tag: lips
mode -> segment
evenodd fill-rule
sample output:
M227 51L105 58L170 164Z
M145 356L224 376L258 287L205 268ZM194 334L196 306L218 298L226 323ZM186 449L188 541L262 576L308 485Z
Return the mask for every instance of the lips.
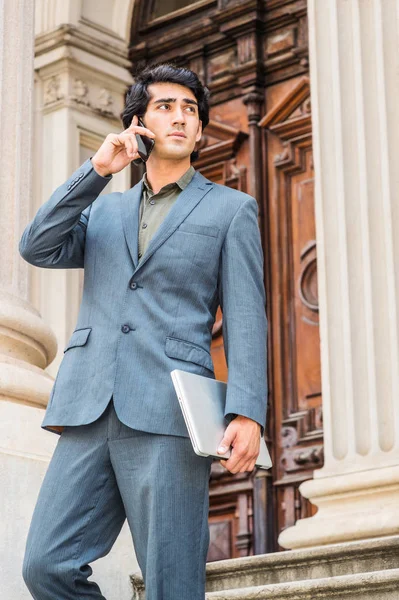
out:
M182 132L174 132L168 135L172 136L186 138L186 135Z

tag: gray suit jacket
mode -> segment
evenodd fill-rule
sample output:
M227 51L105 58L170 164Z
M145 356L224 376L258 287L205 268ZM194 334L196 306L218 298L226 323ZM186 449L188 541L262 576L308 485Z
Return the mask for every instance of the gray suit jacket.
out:
M219 302L223 312L223 331L228 370L228 386L225 415L232 413L244 415L265 426L267 395L267 325L263 276L263 256L257 217L257 201L251 196L211 182L197 171L190 183L181 193L152 239L142 259L138 262L138 221L142 182L125 192L98 196L110 180L95 173L89 158L40 208L23 233L19 247L22 257L33 266L48 268L84 268L84 289L77 324L64 350L64 356L54 383L42 427L89 424L101 415L112 395L119 418L130 427L154 433L188 436L169 372L176 368L214 378L214 369L210 351L212 327Z

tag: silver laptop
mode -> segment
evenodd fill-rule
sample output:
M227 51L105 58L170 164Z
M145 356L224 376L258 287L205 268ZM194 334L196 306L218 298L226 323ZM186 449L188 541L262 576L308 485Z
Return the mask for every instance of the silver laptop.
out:
M171 372L171 376L186 425L194 450L199 456L212 456L217 459L230 457L231 449L222 455L217 454L217 449L223 438L228 422L224 417L227 385L225 382L176 369ZM261 437L260 452L255 465L261 468L270 469L272 462L265 441Z

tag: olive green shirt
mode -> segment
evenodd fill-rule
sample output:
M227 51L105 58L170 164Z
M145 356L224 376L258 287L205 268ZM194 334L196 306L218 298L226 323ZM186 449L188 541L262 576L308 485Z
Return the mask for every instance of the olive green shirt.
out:
M143 183L142 199L140 203L138 257L140 261L152 237L161 223L181 192L190 182L196 171L192 165L175 183L171 183L163 186L159 192L155 195L149 183L145 172L142 179ZM224 416L229 424L238 414L230 413Z
M146 172L142 177L143 185L142 196L140 204L138 247L138 258L140 260L148 246L149 242L176 200L180 193L190 182L195 173L195 167L191 166L176 182L168 184L162 187L159 192L155 194L148 181Z

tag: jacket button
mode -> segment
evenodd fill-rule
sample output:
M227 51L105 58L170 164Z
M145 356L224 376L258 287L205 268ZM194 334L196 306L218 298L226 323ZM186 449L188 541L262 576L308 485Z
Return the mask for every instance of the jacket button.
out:
M147 224L145 223L143 223L142 226L143 229L147 228Z
M130 327L128 325L124 324L125 325L122 325L121 329L123 333L128 333L130 331Z
M130 284L129 283L131 289L133 290L137 288L137 283L133 281L131 281Z

